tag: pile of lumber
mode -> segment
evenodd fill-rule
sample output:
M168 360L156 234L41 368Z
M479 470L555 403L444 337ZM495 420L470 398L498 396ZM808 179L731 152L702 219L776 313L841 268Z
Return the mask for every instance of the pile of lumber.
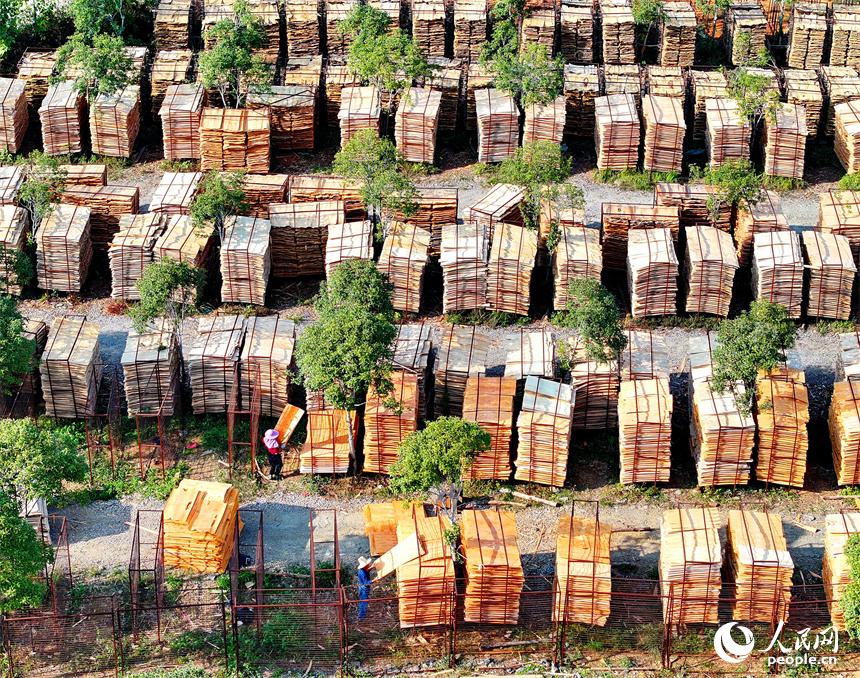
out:
M834 147L836 154L846 171L851 175L860 171L860 99L840 104L834 108L835 118L835 134Z
M25 86L25 93L27 100L34 109L38 109L49 88L49 81L56 67L57 55L55 50L47 50L43 51L27 49L22 56L18 64L16 79L23 81Z
M826 137L833 137L835 133L835 123L836 119L835 108L840 104L860 98L860 77L855 69L849 66L844 67L836 66L824 66L820 68L821 78L823 82L825 95L828 105L825 132Z
M349 46L352 41L349 33L341 33L339 25L349 14L358 3L356 0L324 0L324 13L326 24L326 38L327 52L329 56L335 55L343 58L348 54Z
M831 46L828 63L832 66L847 66L860 63L860 10L857 6L841 4L832 6L831 35Z
M839 485L855 486L860 484L860 384L853 379L846 381L839 381L834 384L829 413L829 427L833 461Z
M828 5L824 3L813 2L795 3L791 10L790 40L788 45L787 60L790 69L813 69L825 62L824 55L825 41L828 30Z
M585 343L581 337L573 335L560 345L563 349L561 357L568 365L571 384L576 390L576 398L572 423L572 430L603 430L613 428L617 425L619 378L618 361L598 362L588 356Z
M408 162L434 164L436 137L439 122L442 93L436 90L411 87L404 93L396 114L395 131L395 144Z
M165 172L155 190L148 209L149 212L159 212L165 214L190 214L190 206L200 191L200 183L204 177L203 172Z
M783 71L787 103L803 106L806 116L807 133L811 137L817 136L821 117L823 102L823 95L817 73L813 70L787 70Z
M157 242L154 249L154 259L166 257L176 261L183 261L199 268L208 268L214 249L214 225L208 229L196 228L189 215L173 215L168 217L166 228L164 233Z
M620 464L620 482L625 484L638 483L669 483L671 468L671 434L672 396L670 392L668 379L658 378L622 382L618 399L618 413Z
M319 56L293 56L283 61L280 68L280 84L286 86L304 86L314 88L318 99L321 89L323 66L323 57Z
M597 154L597 169L606 169L619 170L636 167L638 163L640 135L640 123L634 96L630 94L611 95L595 99L595 123L594 130Z
M554 6L550 8L535 8L523 18L520 28L520 42L519 47L521 52L527 44L534 44L544 47L548 56L552 55L554 49L556 20Z
M393 347L392 369L414 374L417 376L418 397L417 414L419 421L423 421L427 418L429 406L428 396L432 394L432 373L429 360L433 342L432 337L432 327L422 324L402 324L398 326L398 331Z
M669 379L669 360L668 347L664 337L649 330L628 330L627 335L627 343L621 358L621 380L626 381L644 379Z
M177 404L180 368L180 352L175 333L167 319L157 319L142 333L130 329L121 358L124 378L124 387L129 414L160 414L171 417Z
M630 231L627 257L628 285L631 302L631 312L634 317L675 315L678 268L678 260L673 243L670 228L650 228Z
M389 283L393 284L392 303L394 309L418 314L422 295L424 272L428 257L428 250L430 242L430 233L416 225L399 222L392 222L389 227L377 266L388 278Z
M714 98L707 101L705 106L707 126L705 139L711 168L720 168L726 161L741 159L749 160L751 128L749 122L741 112L736 101L729 99Z
M589 65L576 65L566 64L564 68L564 93L566 101L566 119L565 134L590 137L594 134L595 126L595 102L600 94L599 74L597 66Z
M125 215L120 217L118 230L109 246L108 254L111 273L112 288L111 297L119 299L140 300L140 294L137 288L137 282L142 278L145 268L154 261L153 250L158 239L165 230L166 216L157 212L137 215Z
M245 201L248 206L245 216L268 218L270 204L284 204L287 200L289 188L290 175L284 174L248 174L244 176L242 187L245 193Z
M713 376L714 367L713 352L718 344L715 332L706 332L702 336L690 338L688 343L689 349L688 375L691 383L710 380Z
M737 245L737 253L740 266L748 266L751 262L754 236L758 233L789 230L787 218L783 212L779 195L772 191L764 191L762 200L753 205L744 203L738 207L735 231L735 241Z
M252 393L258 383L261 396L261 415L266 416L278 416L288 404L288 395L295 342L295 327L293 321L275 315L271 316L249 318L246 323L246 332L241 357L241 383L243 408L249 410L252 397Z
M728 82L724 73L716 70L712 71L692 70L694 122L693 127L693 142L698 143L704 142L707 125L706 116L706 105L709 100L727 97Z
M381 111L380 94L376 87L349 86L341 89L341 100L338 115L341 137L341 147L355 134L361 129L373 129L378 135Z
M567 226L563 221L560 229L559 240L553 260L553 276L555 281L554 298L554 310L564 310L566 307L570 282L577 278L595 277L600 280L603 264L599 231L581 225L584 218L583 214L580 219Z
M504 346L506 354L505 365L505 376L521 380L528 376L537 376L551 378L555 377L555 344L551 332L547 330L528 330L520 329L507 335L504 340Z
M192 406L195 414L218 414L227 412L234 375L238 365L245 329L245 318L231 314L230 316L204 316L199 319L197 334L187 356L187 366L192 392Z
M808 279L808 301L805 314L818 318L829 318L847 320L850 314L853 283L857 270L848 240L843 236L831 233L820 233L816 231L805 231L802 236Z
M819 220L816 229L824 233L832 233L845 236L849 241L855 262L860 254L860 192L845 190L830 190L819 194Z
M294 277L310 275L323 275L325 271L325 257L329 226L346 222L345 203L340 200L327 200L325 201L282 204L270 204L268 208L269 220L271 224L272 272L273 277Z
M393 387L388 397L381 398L372 387L368 394L364 417L365 434L364 439L364 472L387 474L397 458L400 445L404 438L417 430L418 420L418 378L417 374L401 371L395 371L389 376ZM389 399L394 399L400 406L400 412L389 410L384 403Z
M417 502L394 501L389 503L367 504L362 509L365 521L365 531L370 543L370 555L379 556L389 551L398 544L397 532L397 525L402 520L411 519L413 507L417 507L419 512L423 513L422 505Z
M478 156L479 162L487 163L500 162L513 155L519 144L519 110L512 96L494 88L475 90L475 98L478 134Z
M0 288L6 294L19 296L22 291L17 263L16 253L25 251L30 233L28 213L22 208L10 204L0 205L0 245L3 249L4 256L0 257Z
M48 417L79 419L94 411L102 370L99 342L99 325L87 322L83 316L68 316L54 320L40 367L41 383Z
M666 66L691 67L694 62L697 32L697 21L695 12L689 2L677 1L671 1L663 4L663 13L658 26L659 52L659 65Z
M478 454L463 474L464 479L475 480L487 479L507 481L511 475L510 451L513 425L514 399L516 392L516 378L508 376L502 377L479 376L468 377L465 390L462 416L464 420L478 423L491 437L491 443L489 449Z
M754 295L759 299L764 299L785 306L789 318L800 318L804 284L804 268L799 236L792 230L758 233L754 237L752 271L752 286Z
M590 64L595 61L594 55L595 13L594 3L589 0L567 0L561 4L559 17L560 29L560 53L564 56L566 64Z
M523 144L539 141L548 141L556 143L561 143L566 121L566 101L564 96L559 96L547 105L536 103L528 106L525 111Z
M107 184L107 165L103 164L66 164L60 165L60 169L66 173L65 178L65 182L66 186L75 185L98 186L103 186Z
M336 200L345 202L346 218L349 221L363 220L366 216L366 211L358 188L354 183L347 180L335 177L327 177L315 175L292 175L290 181L290 199L292 203L298 203Z
M521 187L510 184L499 183L495 185L492 189L470 206L466 207L463 214L464 222L472 223L481 228L487 233L487 237L492 240L496 230L502 224L523 225L521 207L525 199L525 193Z
M171 160L200 158L200 134L199 130L203 107L204 90L200 85L187 84L169 85L159 112L162 124L165 159Z
M345 410L324 409L308 411L307 436L299 457L299 472L303 474L347 474L350 464L350 436L348 419L352 421L352 440L356 439L358 431L358 418L354 410L348 418Z
M417 41L426 57L445 57L445 27L446 19L445 4L444 0L415 0L411 3L412 25L412 38Z
M487 0L454 0L453 17L454 22L453 43L453 54L454 58L462 59L467 62L477 62L488 35Z
M860 333L854 332L839 333L840 347L840 351L838 355L836 374L837 381L842 380L852 381L856 379L860 378Z
M79 292L87 276L92 255L92 245L90 233L91 223L91 208L84 206L60 204L53 207L49 215L43 219L42 224L36 233L36 272L39 289L52 290L73 293Z
M466 129L472 131L478 129L477 122L476 103L475 92L479 89L491 87L493 83L493 77L491 73L478 63L473 63L468 66L466 73L465 89L466 97L466 108L465 121Z
M360 82L359 78L351 73L348 67L337 58L330 58L325 68L325 89L327 122L328 128L339 128L339 115L341 104L342 91L345 87L358 86ZM329 54L331 54L331 40L329 40Z
M680 224L677 206L661 206L653 207L649 205L616 203L602 203L603 242L602 246L603 268L619 272L625 272L627 263L628 245L631 232L635 230L666 229L670 231L672 242L678 242Z
M598 4L600 21L602 30L602 50L603 62L607 64L634 64L636 59L635 48L635 25L630 0L599 0Z
M554 597L553 621L598 626L605 626L611 611L611 574L610 551L611 527L600 522L571 515L561 517L558 522L555 567L557 586Z
M306 3L293 0L287 0L284 6L285 16L285 32L287 52L290 57L311 57L321 54L319 2Z
M734 585L732 608L732 619L743 621L756 621L769 623L776 619L786 619L794 568L794 564L789 553L780 515L761 512L730 510L728 514L725 567L726 579Z
M44 150L47 155L67 155L82 152L81 131L85 100L74 88L73 83L69 81L62 81L49 87L39 109Z
M424 78L424 86L437 91L441 93L438 131L452 131L456 128L458 116L461 83L463 71L460 59L447 59L443 57L429 57L428 63L438 67L428 77Z
M787 367L781 369L773 376L759 376L757 394L758 412L757 419L759 435L756 474L757 479L762 482L803 488L808 444L809 400L803 372Z
M487 266L489 250L489 241L486 228L476 223L443 224L440 249L440 263L443 273L443 312L484 308L487 303Z
M460 529L465 568L464 622L468 623L489 624L514 624L518 623L520 598L525 582L517 541L516 519L514 514L492 511L476 511L468 510L462 512Z
M121 215L138 214L140 205L140 188L131 186L79 186L68 186L61 197L63 202L80 206L88 206L91 210L91 238L94 250L106 252L114 236L119 229L119 220Z
M221 573L225 571L235 546L237 528L241 529L239 515L239 491L230 484L187 479L183 479L169 497L163 509L163 565L202 572Z
M243 171L266 174L270 169L270 120L267 112L244 109L224 109L204 108L200 118L200 147L201 169L205 171Z
M681 172L683 160L683 143L686 130L682 98L649 95L644 96L642 103L642 116L644 123L644 159L643 166L645 170L659 172Z
M435 388L436 404L435 412L437 416L448 413L452 416L462 416L465 388L469 378L481 376L486 372L488 356L491 340L487 335L479 333L475 326L450 326L443 330L436 356L435 371L436 390Z
M0 150L6 150L10 153L17 153L21 146L28 124L29 120L25 90L25 84L22 80L10 78L0 78Z
M647 93L654 96L669 97L680 99L682 106L686 103L687 83L684 70L676 66L671 67L651 65L645 68L645 82Z
M530 375L526 380L522 408L517 420L519 440L515 464L516 468L515 476L517 480L557 487L563 486L567 474L568 456L573 412L576 395L576 387Z
M395 216L397 220L416 225L430 233L430 241L428 253L431 257L438 257L440 253L442 226L446 224L455 224L457 220L459 190L455 188L427 188L419 187L413 201L416 206L415 214L407 215L399 211Z
M23 171L21 167L13 166L2 166L0 169L0 205L11 205L16 204L18 191L23 183L24 177Z
M721 586L721 548L718 530L720 525L719 510L713 507L688 507L674 509L664 512L661 522L661 545L659 565L662 595L666 597L663 607L664 623L674 625L718 624L718 603Z
M156 49L160 50L171 49L184 49L188 47L192 20L192 11L195 4L194 0L160 0L155 12L154 23L154 33Z
M786 177L797 179L803 179L807 135L806 112L802 105L782 103L775 109L773 118L765 115L764 130L762 141L764 152L764 170L766 175ZM860 118L858 118L857 132L860 136ZM837 140L837 155L839 155L839 144ZM857 110L860 111L860 103Z
M246 4L248 10L265 35L262 47L258 47L255 51L269 64L275 64L278 58L280 50L280 3L270 0L252 0ZM213 45L213 38L206 33L219 22L224 20L235 21L234 0L208 0L204 5L204 14L202 20L202 32L205 39L205 49L211 49Z
M633 96L638 110L641 102L642 84L642 75L641 66L634 64L608 64L602 67L603 83L603 95L607 96L612 95L629 94Z
M733 3L726 11L723 36L722 37L724 48L732 65L737 66L745 64L750 57L755 58L761 50L766 49L766 40L768 28L767 20L759 4L749 2ZM748 34L750 38L744 40L738 39L741 34Z
M687 244L683 280L683 286L686 312L692 314L705 313L727 318L729 312L735 275L739 265L731 235L712 227L686 227L685 232Z
M155 115L159 113L169 86L184 84L191 76L193 53L187 49L178 49L176 50L162 50L157 52L153 63L150 76L151 80L151 109Z
M225 236L221 248L221 274L222 278L221 295L223 303L265 305L266 288L271 270L271 245L270 241L271 221L256 217L231 216L225 220Z
M326 277L330 276L333 270L342 262L348 259L358 259L373 260L373 224L368 220L363 221L331 224L328 228L325 256L325 265Z
M842 512L838 514L833 514L825 516L825 543L822 572L824 589L832 623L836 629L845 631L845 618L841 603L848 585L852 581L851 566L845 554L845 549L850 536L860 531L860 513L852 512Z
M271 133L271 143L273 150L285 152L300 150L313 150L315 141L315 126L316 104L318 96L318 87L311 85L293 85L289 86L273 86L266 92L252 92L248 97L248 109L267 109L270 115Z
M527 316L530 304L530 285L538 248L536 232L523 226L501 223L495 230L491 244L487 278L487 308L493 311L510 313Z

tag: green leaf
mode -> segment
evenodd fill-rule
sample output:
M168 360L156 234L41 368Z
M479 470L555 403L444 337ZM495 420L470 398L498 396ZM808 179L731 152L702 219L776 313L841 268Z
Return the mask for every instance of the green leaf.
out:
M146 266L142 275L136 286L140 294L140 301L128 311L134 328L138 332L145 332L148 326L157 318L166 317L172 321L174 329L181 331L181 325L188 312L196 303L199 292L205 281L205 271L186 262L180 262L167 258L163 258Z
M24 519L20 518L18 504L7 494L0 491L0 614L16 611L26 607L36 607L41 603L47 589L45 582L38 578L44 574L45 567L53 561L53 553L49 546L40 541L35 531Z
M91 104L100 94L116 95L129 85L139 80L139 73L126 50L122 38L104 34L95 35L90 40L85 34L75 33L57 52L57 74L50 79L53 84L65 80L72 80L75 90Z
M320 291L314 301L314 311L321 317L340 309L352 306L361 308L372 314L377 315L389 322L394 322L396 314L391 301L394 288L385 274L381 272L373 261L358 259L347 259L336 266L325 281L321 282Z
M22 382L25 374L32 369L36 347L33 341L22 336L23 322L22 316L16 309L17 304L15 299L6 295L0 295L0 393L7 395L12 393Z
M621 316L614 296L594 277L572 279L569 285L566 311L556 314L555 322L563 327L573 328L580 336L584 342L588 358L602 364L617 360L627 344L627 338L621 326Z

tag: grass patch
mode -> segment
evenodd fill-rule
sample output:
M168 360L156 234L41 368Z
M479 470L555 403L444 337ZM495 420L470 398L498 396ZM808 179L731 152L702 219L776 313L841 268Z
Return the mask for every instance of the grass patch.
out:
M625 503L634 504L640 502L647 502L659 506L668 504L669 502L665 489L652 485L628 485L619 483L614 486L607 486L604 494L599 498L599 504L603 506L612 506L618 503Z
M105 456L99 456L94 459L92 486L83 488L70 493L70 499L81 504L88 504L94 501L102 501L120 498L129 495L137 495L147 498L166 499L188 472L190 467L181 461L166 471L163 479L160 470L153 468L149 469L145 478L141 478L138 467L133 460L126 458L117 459L115 467L111 468L109 459Z
M445 321L453 325L484 325L491 328L504 327L513 325L522 326L529 324L532 320L527 316L522 316L504 312L490 311L482 309L475 309L467 311L454 311L450 312L445 315Z
M592 174L592 178L596 183L613 184L623 189L632 190L652 190L657 182L680 182L680 174L676 172L653 172L636 169L614 170L603 169L605 170L595 170Z
M779 177L764 175L763 180L763 185L766 189L781 193L797 190L802 190L808 186L807 182L802 179L787 177Z
M821 335L825 336L829 334L847 333L854 332L856 327L854 321L848 320L823 320L816 323L815 326Z

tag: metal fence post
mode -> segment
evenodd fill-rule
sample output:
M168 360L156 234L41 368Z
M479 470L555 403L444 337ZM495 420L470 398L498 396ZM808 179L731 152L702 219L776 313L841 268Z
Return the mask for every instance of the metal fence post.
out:
M222 633L224 652L224 661L225 659L224 672L226 676L229 669L229 648L226 624L226 608L223 591L222 592L220 598L220 604L222 627Z

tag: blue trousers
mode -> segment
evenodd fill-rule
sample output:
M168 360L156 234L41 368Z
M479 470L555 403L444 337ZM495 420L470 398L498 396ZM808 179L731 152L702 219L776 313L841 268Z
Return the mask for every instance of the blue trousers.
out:
M367 610L368 606L368 600L370 592L370 586L359 586L360 603L358 613L358 618L362 619L366 617Z

